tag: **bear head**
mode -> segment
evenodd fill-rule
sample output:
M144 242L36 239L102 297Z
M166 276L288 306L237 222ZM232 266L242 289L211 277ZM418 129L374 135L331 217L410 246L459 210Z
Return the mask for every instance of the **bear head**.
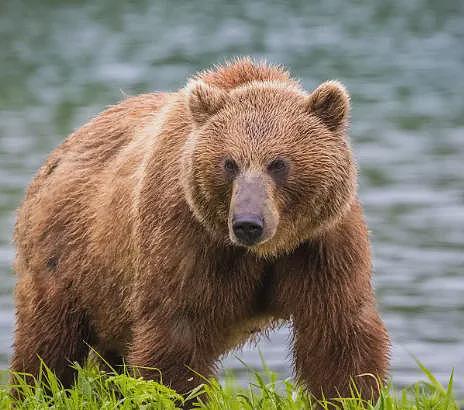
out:
M349 97L343 85L335 81L326 82L309 94L303 91L296 82L272 80L249 81L230 89L222 88L197 78L190 81L185 89L186 104L193 124L182 153L182 182L187 201L195 216L215 238L227 245L244 247L260 256L269 257L290 251L303 242L331 227L344 216L353 200L356 188L356 169L346 132L350 108Z

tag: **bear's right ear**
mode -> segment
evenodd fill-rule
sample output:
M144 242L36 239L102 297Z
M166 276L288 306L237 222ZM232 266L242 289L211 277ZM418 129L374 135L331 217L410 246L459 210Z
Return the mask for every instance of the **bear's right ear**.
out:
M215 114L227 103L229 96L226 91L214 86L208 84L201 80L191 80L186 87L186 91L188 106L194 121L199 125L201 125L207 121L211 116Z
M330 130L335 131L343 127L347 124L350 110L350 100L349 95L345 87L339 81L327 81L322 84L308 96L306 97L305 106L306 110L310 113L312 113L319 117L322 121Z

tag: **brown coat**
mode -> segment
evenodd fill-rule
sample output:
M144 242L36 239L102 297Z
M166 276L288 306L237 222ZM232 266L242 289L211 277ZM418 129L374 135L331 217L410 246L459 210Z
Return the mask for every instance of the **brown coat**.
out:
M372 377L358 375L370 372L384 379L388 365L389 339L376 310L371 281L371 261L367 231L356 192L356 170L346 133L350 102L343 86L335 82L324 83L309 95L283 69L242 59L200 74L177 93L139 95L110 108L72 134L49 157L30 185L16 224L17 320L12 370L37 373L39 355L67 385L74 378L69 361L84 362L91 344L114 366L120 363L161 369L163 381L184 393L202 382L188 368L208 377L219 357L247 340L256 329L263 330L283 319L292 321L294 330L293 347L296 375L316 396L346 394L352 377L365 397L371 397L375 384ZM142 370L144 377L157 377L157 371Z

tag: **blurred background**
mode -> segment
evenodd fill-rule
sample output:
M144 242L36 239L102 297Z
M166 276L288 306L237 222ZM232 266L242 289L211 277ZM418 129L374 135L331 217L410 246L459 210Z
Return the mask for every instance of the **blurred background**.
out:
M6 368L11 349L14 320L12 291L14 283L12 233L15 211L33 174L50 151L71 132L107 106L129 95L150 91L179 89L194 72L237 55L249 55L287 66L309 91L327 78L343 80L351 92L353 105L351 138L360 167L360 193L370 227L374 257L375 281L380 310L393 339L392 376L398 387L417 381L421 376L412 356L416 356L444 382L455 367L457 394L464 396L464 2L460 0L316 1L159 1L137 0L64 1L2 0L0 4L0 368ZM291 374L286 327L257 344L270 367L285 377ZM260 366L256 346L247 346L236 354L251 366ZM243 381L246 377L243 366L232 354L223 360L224 367L236 369Z

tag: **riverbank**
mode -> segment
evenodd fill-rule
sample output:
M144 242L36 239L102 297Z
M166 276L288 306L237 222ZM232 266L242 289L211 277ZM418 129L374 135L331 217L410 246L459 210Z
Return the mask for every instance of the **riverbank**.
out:
M77 382L72 389L64 390L51 372L46 368L32 387L21 381L17 387L25 399L17 402L9 395L5 372L1 375L0 392L0 409L56 409L60 410L87 409L93 410L108 409L176 409L181 405L183 398L167 387L155 382L131 377L127 374L103 373L94 366L77 367ZM269 371L261 373L252 372L252 381L248 387L239 386L230 375L221 383L215 379L209 380L190 395L189 399L198 402L197 407L201 409L218 410L223 409L236 410L247 409L292 410L309 408L311 403L307 396L290 380L279 380L275 374ZM397 410L401 409L414 410L418 409L451 410L458 410L464 403L459 403L455 400L453 392L453 378L452 374L447 386L441 385L429 371L420 365L425 379L403 390L397 390L391 385L383 388L378 402L374 405L361 401L354 390L351 397L339 399L339 405L341 409ZM321 403L326 410L335 408L327 403Z

